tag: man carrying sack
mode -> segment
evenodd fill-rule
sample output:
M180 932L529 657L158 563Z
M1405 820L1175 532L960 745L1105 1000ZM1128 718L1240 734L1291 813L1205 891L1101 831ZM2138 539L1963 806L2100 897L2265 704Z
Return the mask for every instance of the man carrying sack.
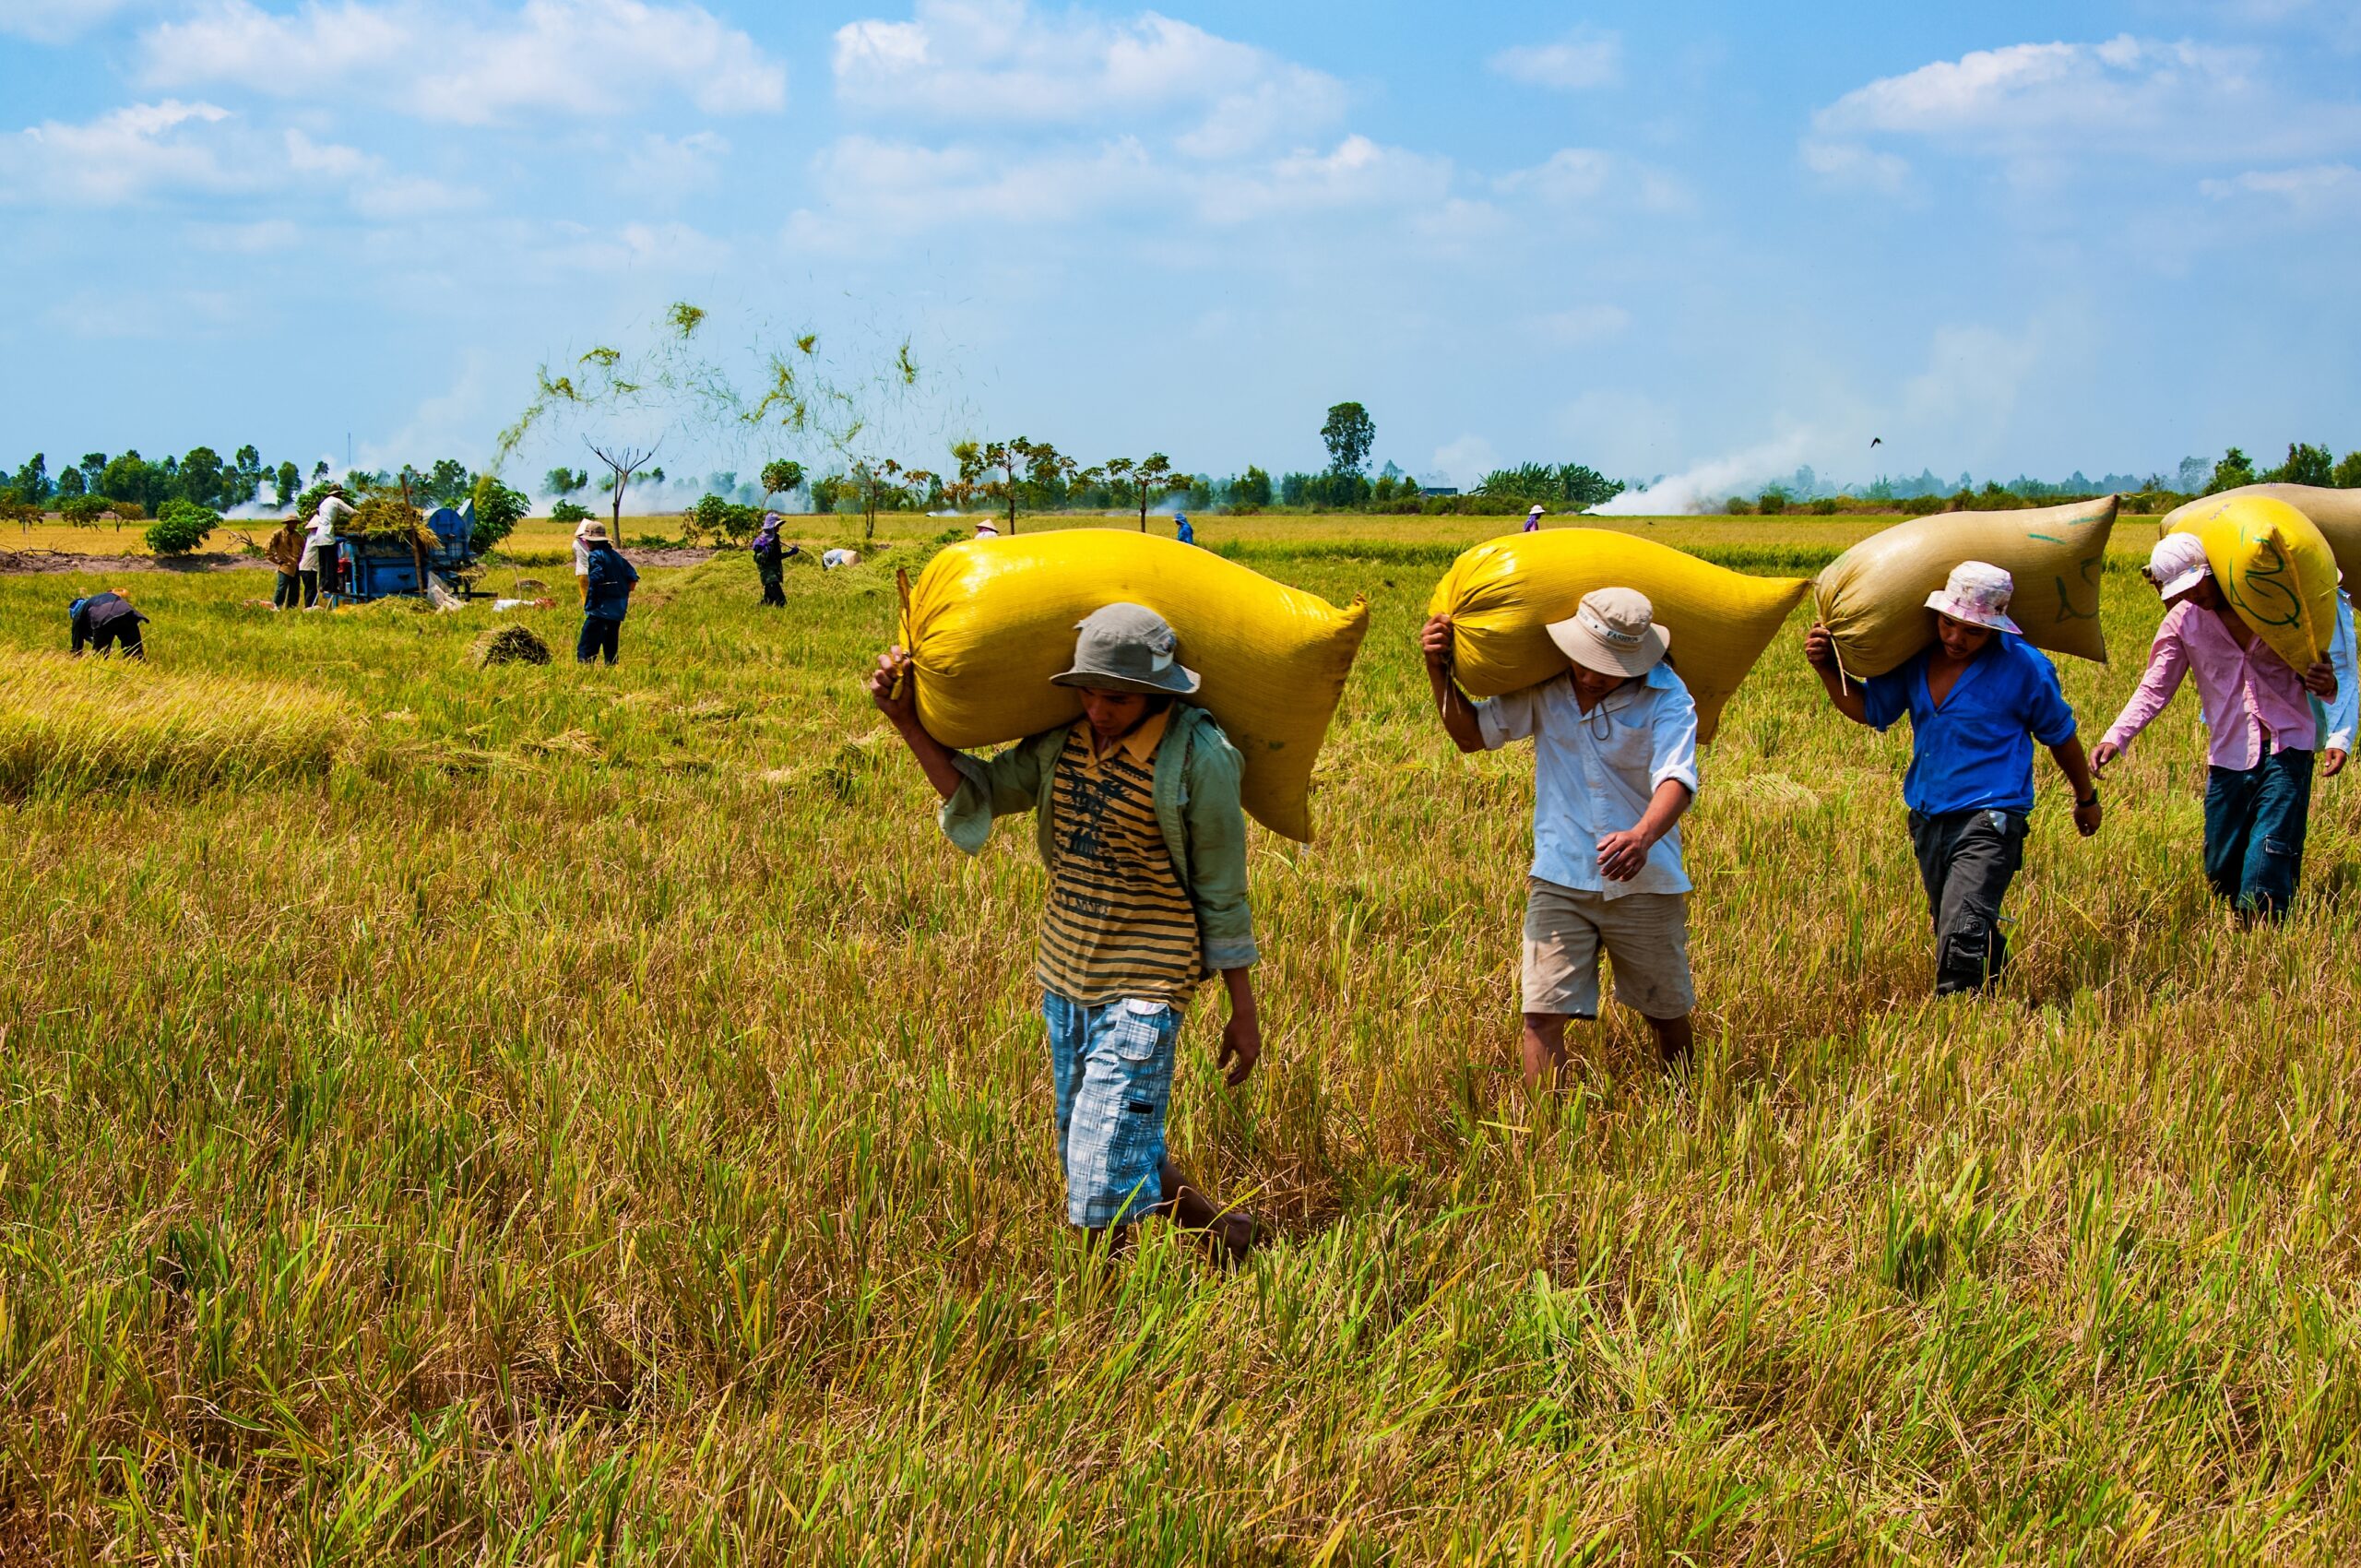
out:
M2158 540L2143 574L2167 606L2141 682L2094 754L2103 771L2169 703L2186 674L2194 675L2208 736L2209 778L2205 802L2204 868L2211 887L2245 920L2280 921L2294 898L2307 835L2315 748L2319 739L2311 695L2335 702L2339 690L2331 664L2319 660L2299 674L2247 625L2221 594L2201 541L2192 534L2168 534Z
M1566 673L1480 704L1470 699L1453 674L1453 636L1451 616L1433 615L1422 631L1422 650L1443 728L1463 753L1494 750L1528 737L1536 742L1535 843L1524 932L1522 1052L1526 1087L1557 1083L1566 1064L1566 1022L1598 1016L1600 954L1612 959L1617 1000L1645 1016L1667 1067L1683 1063L1692 1048L1694 992L1687 952L1685 898L1691 886L1682 867L1678 823L1695 795L1698 720L1693 698L1666 659L1670 633L1653 623L1652 603L1635 589L1610 587L1583 596L1574 617L1548 624L1547 635L1569 661Z
M2021 864L2034 794L2032 743L2045 745L2075 790L2074 824L2084 837L2096 833L2102 817L2095 784L2053 665L2027 643L2006 612L2014 588L2010 573L1984 562L1965 562L1952 570L1945 587L1925 600L1934 621L1935 642L1891 672L1857 683L1845 681L1827 626L1815 624L1806 637L1806 654L1839 713L1883 732L1906 713L1913 723L1913 754L1904 783L1910 831L1937 937L1935 995L1981 992L1993 984L2008 959L1999 908Z
M1245 816L1240 801L1243 762L1208 712L1181 699L1196 695L1200 678L1179 662L1174 631L1151 610L1115 602L1082 620L1072 665L1053 682L1078 691L1086 717L1020 742L986 761L943 746L919 721L910 656L898 645L878 659L869 690L944 801L939 822L956 847L979 852L997 816L1030 810L1050 884L1036 960L1055 1080L1055 1131L1067 1188L1068 1218L1112 1255L1125 1249L1133 1222L1160 1213L1206 1236L1230 1264L1242 1259L1257 1240L1253 1219L1214 1204L1166 1155L1165 1125L1180 1030L1187 1004L1212 972L1221 973L1231 1005L1217 1060L1231 1087L1243 1083L1260 1058L1261 1035L1251 967L1258 960L1247 896Z

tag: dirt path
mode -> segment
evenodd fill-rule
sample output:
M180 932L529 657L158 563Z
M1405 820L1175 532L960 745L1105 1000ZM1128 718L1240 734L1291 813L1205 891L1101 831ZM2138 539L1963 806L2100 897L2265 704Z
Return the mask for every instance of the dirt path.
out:
M191 573L271 569L265 558L239 553L202 553L168 559L125 554L86 554L35 549L12 551L0 548L0 575L65 573L109 575L125 572ZM680 567L699 564L714 552L708 548L694 547L622 552L638 567ZM565 573L568 565L562 561L553 567L495 564L492 569Z

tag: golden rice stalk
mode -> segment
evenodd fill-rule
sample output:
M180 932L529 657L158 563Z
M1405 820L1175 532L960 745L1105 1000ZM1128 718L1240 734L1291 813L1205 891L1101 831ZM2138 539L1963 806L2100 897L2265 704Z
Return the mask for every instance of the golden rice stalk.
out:
M136 663L35 653L0 665L0 794L18 796L134 786L181 790L325 773L352 730L352 711L345 702L297 685L218 674L180 674Z

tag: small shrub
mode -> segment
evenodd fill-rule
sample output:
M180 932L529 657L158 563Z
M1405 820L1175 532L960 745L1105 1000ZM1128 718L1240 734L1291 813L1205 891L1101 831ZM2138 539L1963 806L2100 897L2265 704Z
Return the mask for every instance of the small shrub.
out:
M1775 487L1765 489L1759 498L1758 510L1762 516L1777 516L1785 513L1788 505L1788 498L1786 493Z
M1822 497L1812 502L1809 509L1812 515L1825 517L1837 515L1839 509L1838 499L1832 497Z
M1726 502L1724 511L1730 516L1745 516L1753 514L1753 505L1742 497L1733 495Z
M591 518L594 515L590 510L567 498L561 498L552 505L550 516L557 523L568 525L578 523Z
M197 549L222 521L219 513L183 498L165 502L157 518L147 529L145 537L149 549L159 556L184 555Z
M527 514L529 503L525 495L501 482L495 476L486 475L478 480L473 493L473 526L469 547L479 555L488 552L506 539Z

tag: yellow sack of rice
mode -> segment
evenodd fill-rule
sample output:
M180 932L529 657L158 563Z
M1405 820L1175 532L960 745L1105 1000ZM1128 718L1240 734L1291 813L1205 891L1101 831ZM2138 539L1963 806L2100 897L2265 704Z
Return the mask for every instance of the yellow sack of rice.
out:
M1855 679L1880 675L1896 669L1933 640L1933 624L1925 602L1963 562L1980 561L2009 571L2015 585L2008 613L2023 629L2025 640L2043 649L2104 663L2107 659L2098 611L2106 549L2118 511L2115 496L2043 508L1938 514L1899 524L1861 540L1820 573L1813 585L1818 616L1832 633L1844 671Z
M2201 540L2224 598L2265 644L2298 672L2326 657L2335 626L2336 563L2325 537L2302 513L2284 501L2255 495L2235 496L2225 493L2174 514L2178 519L2165 531L2190 534Z
M904 591L901 640L914 657L918 712L928 731L946 745L963 749L998 745L1074 720L1082 712L1076 693L1050 683L1072 661L1078 622L1109 602L1140 603L1162 615L1177 632L1180 659L1203 678L1198 701L1214 716L1244 760L1243 805L1265 827L1300 842L1311 838L1308 797L1314 763L1368 624L1362 600L1342 609L1198 548L1158 537L1103 529L1072 529L956 543L940 552Z
M1632 588L1651 600L1655 620L1671 634L1669 659L1696 703L1701 741L1713 737L1721 709L1809 586L1803 578L1754 576L1712 564L1671 547L1607 529L1573 528L1508 536L1477 546L1459 556L1433 591L1429 613L1453 616L1457 678L1468 694L1480 699L1519 690L1565 672L1568 660L1546 635L1546 624L1572 616L1584 594L1607 587Z
M2276 483L2240 487L2192 500L2165 516L2161 531L2174 532L2178 524L2221 501L2259 496L2284 503L2303 513L2326 540L2349 590L2361 591L2361 490Z

